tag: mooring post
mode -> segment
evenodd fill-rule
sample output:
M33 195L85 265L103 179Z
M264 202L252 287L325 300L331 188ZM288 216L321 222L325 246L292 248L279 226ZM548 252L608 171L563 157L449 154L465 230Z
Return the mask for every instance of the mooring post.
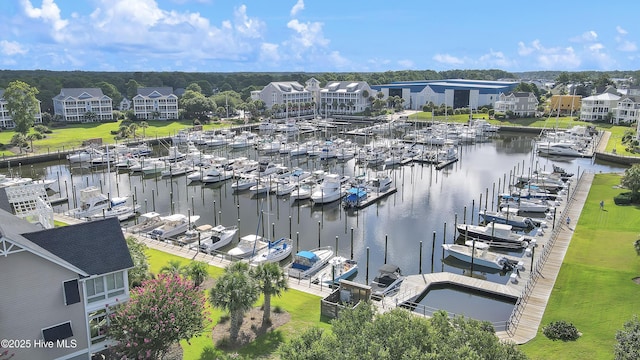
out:
M354 229L352 226L350 236L350 259L353 260L354 250Z
M368 284L369 284L369 255L370 251L369 247L366 247L366 276L365 283Z
M435 247L436 237L436 233L437 232L433 231L432 244L431 264L431 273L435 272L434 271L434 265Z
M321 221L318 221L318 248L320 247L321 241Z
M388 263L387 262L387 258L388 242L388 236L389 235L385 234L384 255L384 264Z
M422 239L419 243L419 274L422 274L422 255L423 243Z

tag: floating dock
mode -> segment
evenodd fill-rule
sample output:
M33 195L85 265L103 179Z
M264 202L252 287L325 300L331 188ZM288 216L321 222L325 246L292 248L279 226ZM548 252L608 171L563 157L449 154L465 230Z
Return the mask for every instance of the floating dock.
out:
M383 192L371 193L369 193L368 197L364 200L351 207L351 208L356 209L362 209L376 202L381 199L394 193L398 191L396 187L392 187L387 190Z

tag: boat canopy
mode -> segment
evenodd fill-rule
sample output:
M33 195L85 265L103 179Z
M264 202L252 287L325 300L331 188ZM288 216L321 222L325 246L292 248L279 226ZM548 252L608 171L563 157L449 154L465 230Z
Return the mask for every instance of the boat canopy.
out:
M393 264L385 264L378 270L382 273L396 273L394 272L400 273L400 269L397 265Z

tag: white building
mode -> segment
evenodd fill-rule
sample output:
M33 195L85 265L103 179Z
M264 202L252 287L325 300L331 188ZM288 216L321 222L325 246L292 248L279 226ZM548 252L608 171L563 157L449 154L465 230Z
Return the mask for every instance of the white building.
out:
M364 112L366 108L370 106L369 97L376 94L366 81L335 81L327 83L325 87L320 90L320 112L326 115L337 114L351 114Z
M126 111L132 108L132 103L130 100L125 97L123 97L119 105L119 110L122 111Z
M64 121L71 122L90 122L113 121L113 110L112 99L104 94L100 88L63 88L58 96L53 98L54 110L54 114L61 116Z
M615 116L617 104L621 97L617 95L606 92L598 95L587 97L582 99L580 111L580 120L585 121L606 121L610 113Z
M251 92L251 96L252 100L262 100L265 104L265 108L272 110L272 117L289 117L313 114L313 106L314 101L312 92L306 89L299 83L295 81L287 82L272 82L267 85L261 90Z
M499 96L499 100L495 102L494 108L496 112L501 112L505 113L509 111L513 112L518 117L534 117L538 105L538 101L534 94L530 92L513 92L508 94L501 93Z
M639 120L640 116L640 97L634 96L625 96L620 99L617 104L614 118L613 119L614 124L630 124L634 123Z
M4 128L11 129L15 127L15 123L9 113L9 111L6 106L8 104L4 98L4 90L0 88L0 128ZM41 109L40 105L40 101L38 101L38 106L34 121L35 124L42 123Z
M169 87L143 87L137 89L137 95L133 97L133 107L135 116L140 120L150 120L154 119L161 120L169 120L178 119L178 97L173 93L173 89Z

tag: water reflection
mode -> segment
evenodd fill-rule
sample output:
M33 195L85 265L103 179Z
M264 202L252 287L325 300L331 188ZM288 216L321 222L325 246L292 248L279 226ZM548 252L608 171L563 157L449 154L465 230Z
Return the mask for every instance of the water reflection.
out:
M554 163L573 173L585 171L596 172L623 171L619 165L594 163L591 159L560 159L539 157L533 154L533 136L504 133L491 142L462 146L459 150L459 161L439 171L426 164L414 164L385 169L394 181L397 192L364 209L344 211L338 202L314 206L308 201L291 201L286 197L273 196L256 198L249 192L234 192L229 181L209 185L189 184L185 176L164 178L77 167L70 168L63 160L35 165L29 169L35 178L58 179L56 187L61 196L69 196L70 204L57 206L56 210L61 211L74 206L79 190L88 186L97 186L117 196L132 196L142 207L141 212L156 211L162 214L179 213L201 215L198 224L239 225L239 236L275 229L275 237L287 236L299 241L300 248L305 249L337 244L339 254L348 256L352 253L361 266L355 281L364 282L367 275L367 248L369 256L368 279L372 278L385 259L400 266L405 274L445 271L460 273L468 270L442 260L442 243L455 241L455 222L477 223L479 209L495 209L497 196L516 173L527 172L534 168L551 169ZM288 166L298 166L308 170L321 169L346 175L355 176L382 170L363 167L352 160L346 162L326 161L304 157L289 158L272 155L272 160ZM224 148L208 150L216 156L259 158L253 149L230 152ZM504 283L508 280L500 273L481 273L489 280ZM258 224L261 206L265 212L263 223Z

